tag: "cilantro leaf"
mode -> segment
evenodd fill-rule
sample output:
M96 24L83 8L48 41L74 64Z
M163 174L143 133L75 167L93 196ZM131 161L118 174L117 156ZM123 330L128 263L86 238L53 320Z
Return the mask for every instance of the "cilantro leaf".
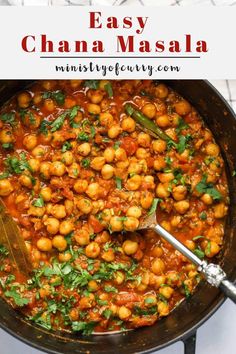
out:
M188 134L185 136L181 135L179 138L179 141L176 146L178 153L180 153L180 154L184 152L184 150L188 147L188 143L192 138L190 134Z
M86 80L84 84L85 87L92 89L98 89L99 87L99 80Z
M15 118L15 113L11 112L9 113L4 113L0 115L0 119L1 121L9 124L13 127L16 123Z
M116 184L116 188L120 190L122 189L122 179L120 177L116 176L115 179Z
M51 132L54 132L60 129L64 123L65 119L67 115L67 113L64 113L62 114L52 122L50 124L51 128Z
M87 141L85 142L89 141L89 137L88 134L82 131L82 132L79 133L77 139L81 141Z
M72 149L72 144L68 141L66 141L62 146L61 151L64 152L68 151L68 150Z
M196 185L196 188L197 192L201 193L208 194L214 199L212 200L218 201L222 199L222 196L220 192L214 187L212 183L207 183L207 176L203 176L202 180Z
M30 170L31 172L31 168L28 162L24 153L21 153L18 158L15 156L8 156L6 160L4 162L8 169L11 173L21 174L24 170Z
M22 307L28 304L29 303L29 299L22 297L20 293L17 292L15 288L12 287L11 290L4 291L6 292L3 294L7 297L8 297L12 298L17 306Z
M189 125L185 122L183 118L180 118L178 124L177 128L175 129L177 134L179 134L182 130L190 128L189 127Z
M112 85L109 81L104 87L105 90L107 91L108 95L109 98L113 97L113 90Z
M39 199L38 197L35 201L34 200L32 204L37 207L43 207L44 205L44 201L41 195L40 194Z
M97 322L93 321L89 322L83 322L75 321L73 322L72 323L72 329L75 333L77 331L81 331L83 335L88 336L92 334L96 325L97 325Z
M158 205L158 203L162 201L162 199L158 198L154 198L151 206L149 210L148 215L151 215L155 213Z

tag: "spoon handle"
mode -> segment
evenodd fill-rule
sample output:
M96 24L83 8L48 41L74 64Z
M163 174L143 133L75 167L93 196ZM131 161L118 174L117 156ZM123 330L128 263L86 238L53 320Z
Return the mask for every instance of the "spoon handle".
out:
M167 231L158 224L151 228L156 232L172 245L175 248L185 256L193 263L198 266L198 270L203 273L208 283L212 285L221 289L224 294L228 297L236 304L236 286L226 278L226 274L220 266L212 263L207 263L206 261L199 258L191 251Z

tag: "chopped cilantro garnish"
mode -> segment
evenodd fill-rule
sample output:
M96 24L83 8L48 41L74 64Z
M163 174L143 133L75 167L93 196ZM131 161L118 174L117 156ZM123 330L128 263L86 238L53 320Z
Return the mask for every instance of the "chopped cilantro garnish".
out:
M201 193L208 194L214 199L212 200L217 200L215 201L221 200L222 196L220 192L214 187L212 183L208 183L207 180L207 176L203 176L202 180L196 185L196 188L197 192Z
M108 95L109 98L113 97L113 90L112 86L110 82L108 82L104 87L105 90L107 91Z
M118 291L115 287L107 285L105 285L104 288L105 291L109 293L117 293Z
M202 220L206 220L207 219L207 215L206 212L201 212L199 215L200 219Z
M44 201L41 195L40 194L39 199L38 197L35 201L34 200L32 204L37 207L43 207L44 205Z
M68 141L66 141L62 146L61 151L64 152L68 151L68 150L72 149L72 144Z
M0 120L11 125L12 126L14 126L16 124L15 117L15 113L11 112L9 113L4 113L0 115Z
M84 84L85 87L92 89L98 89L99 87L99 80L86 80Z
M115 179L116 184L116 188L120 190L122 189L122 179L120 177L116 176Z
M179 134L182 130L190 128L189 127L189 125L185 122L183 118L180 118L178 124L177 128L176 129L176 133Z
M74 332L79 331L81 331L83 335L88 336L92 334L96 325L97 325L97 322L94 321L90 322L82 322L74 321L76 322L72 322L72 329Z
M180 154L184 152L184 150L188 147L188 143L192 138L193 137L189 134L185 135L187 136L182 135L179 137L179 141L177 145L176 146L177 150Z
M53 121L50 124L51 128L51 132L54 132L60 129L64 123L65 119L67 115L67 113L64 113L62 114Z
M18 158L15 156L8 156L6 160L4 162L8 169L10 173L13 173L20 174L25 170L29 170L31 171L30 165L29 164L24 153L20 153L19 158Z
M29 303L29 299L22 297L20 293L16 291L16 287L12 287L11 289L4 292L4 295L7 297L12 298L14 302L17 306L22 307L28 304Z
M84 168L88 168L90 165L90 160L86 158L84 159L82 159L81 162L81 166Z
M81 141L87 141L85 142L89 141L89 137L88 134L82 131L82 132L79 133L77 139Z
M158 205L158 203L162 201L160 198L154 198L152 204L148 213L148 215L151 215L155 213Z

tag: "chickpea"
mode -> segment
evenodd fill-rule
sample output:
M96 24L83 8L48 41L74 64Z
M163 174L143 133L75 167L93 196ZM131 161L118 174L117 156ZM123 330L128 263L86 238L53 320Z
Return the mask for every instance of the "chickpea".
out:
M124 222L124 227L126 231L134 231L138 229L139 224L139 220L137 218L133 217L127 217L125 221Z
M49 238L43 237L41 237L37 242L37 247L40 251L47 252L51 251L52 249L52 242Z
M83 179L77 179L79 180L75 180L77 181L75 182L73 187L76 192L79 193L84 193L88 187L88 183L87 180Z
M169 92L167 87L165 86L167 85L162 84L158 84L160 85L157 85L155 89L155 93L156 97L157 97L161 99L165 98L167 97Z
M167 172L163 173L159 173L158 176L159 180L163 183L169 182L173 180L175 178L173 173L171 172Z
M97 104L101 102L103 98L103 93L101 91L97 90L89 90L87 93L87 95L92 103L95 104Z
M122 129L119 124L115 124L109 128L107 133L109 138L113 139L117 138L120 133L121 133Z
M82 213L85 214L89 214L92 210L92 204L90 200L86 198L82 198L77 202L77 206Z
M50 187L45 187L41 189L40 192L41 197L42 195L43 200L47 202L51 200L52 196L52 191Z
M112 216L111 210L109 209L104 209L102 212L102 216L101 214L102 220L104 220L105 222L109 222Z
M176 201L180 201L184 199L186 196L187 192L187 188L185 186L179 185L181 186L177 186L173 188L172 194L174 198Z
M164 219L161 223L161 225L166 231L171 232L171 223L169 221L165 220Z
M165 151L167 147L167 143L163 140L159 139L160 140L154 140L152 144L152 145L154 152L161 153Z
M66 213L69 215L73 213L74 207L74 202L71 200L67 199L67 201L66 199L64 203L65 205Z
M138 138L137 140L139 145L145 148L148 148L150 146L151 142L151 138L149 134L142 132L138 134Z
M67 166L71 165L74 161L74 156L72 152L71 151L67 151L63 153L62 156L62 162Z
M163 170L165 168L166 164L166 163L163 157L161 156L157 157L154 161L154 169L158 171Z
M32 159L34 158L28 160L28 162L30 167L33 173L34 172L38 172L40 168L40 161L37 159Z
M94 304L95 297L94 294L90 293L89 295L85 297L81 297L80 301L79 302L79 308L82 310L91 308Z
M94 170L99 171L101 170L105 163L105 158L103 157L96 157L94 158L93 158L90 165Z
M164 252L162 248L158 246L156 246L152 249L151 254L154 258L155 257L159 258L160 257L164 254Z
M210 247L206 247L205 249L205 253L207 257L211 258L215 256L218 252L219 254L220 249L219 245L214 241L210 241Z
M134 241L130 240L125 240L122 245L122 249L123 249L126 255L132 255L136 253L138 249L138 243Z
M152 264L151 268L153 273L157 275L163 274L163 273L165 269L165 265L163 261L159 258L155 258L152 263Z
M52 243L53 247L57 248L60 252L64 251L67 247L67 242L66 240L63 236L59 235L58 235L53 238Z
M159 127L164 128L168 128L166 127L170 126L170 119L168 115L166 114L164 115L160 115L162 116L157 117L156 122Z
M157 309L160 316L167 316L169 313L170 312L169 305L164 302L163 303L162 301L158 303Z
M59 161L56 161L52 162L52 163L50 167L50 171L51 175L57 176L60 177L64 175L66 171L65 165L61 162Z
M109 165L110 164L105 164L102 168L101 172L103 179L108 180L112 178L114 174L114 170L113 166Z
M70 86L74 89L76 89L81 85L82 81L83 80L76 80L72 79L74 80L70 80Z
M33 187L32 178L29 176L25 174L22 174L19 178L19 182L21 185L30 189Z
M60 225L59 230L60 234L65 235L67 235L74 230L74 223L70 220L64 220L66 221L62 221Z
M41 218L44 215L45 211L45 207L37 207L33 205L32 204L28 210L28 214L34 216Z
M27 150L31 150L35 148L37 145L37 136L33 134L28 134L30 135L26 135L23 140L23 144L26 148Z
M215 205L213 209L214 209L214 214L215 218L220 219L218 218L223 218L227 213L228 208L224 203L220 203L216 205Z
M117 285L121 285L125 280L125 276L123 272L122 271L118 271L114 273L114 281Z
M194 241L190 240L186 240L185 243L185 244L189 249L193 251L196 247L196 245Z
M86 256L90 258L97 258L100 253L100 247L98 243L94 241L92 242L86 246L85 251Z
M108 128L110 128L112 126L113 122L113 118L112 114L108 112L103 112L105 113L100 113L99 120L100 120L100 124L105 127Z
M155 117L156 113L156 109L155 105L151 103L149 103L145 104L142 108L142 113L149 118L152 119Z
M41 176L45 179L49 179L51 175L51 163L49 162L42 162L40 165L40 172Z
M127 216L129 217L133 217L139 219L142 213L140 207L136 206L131 206L133 207L129 207L126 213Z
M173 227L177 227L181 222L181 216L177 215L178 216L173 216L171 220L171 224Z
M168 186L165 185L161 183L159 183L156 189L156 195L160 198L168 198L170 196L170 192L168 190Z
M56 107L54 101L52 99L48 98L49 99L45 99L44 102L44 107L48 112L52 112L54 111Z
M124 321L128 320L128 319L131 315L131 311L126 307L125 306L121 306L118 311L118 315L121 320Z
M174 104L174 106L176 113L180 115L181 116L189 114L191 110L191 105L186 100L182 99L182 100Z
M60 262L67 262L71 259L72 255L69 253L59 253L58 258Z
M113 233L114 232L118 232L122 230L123 228L123 224L120 217L116 216L115 216L111 218L110 221L110 227Z
M207 205L211 205L213 203L213 199L212 198L209 194L206 193L202 195L201 200Z
M18 107L19 106L21 108L28 108L30 104L31 98L31 96L29 92L25 91L21 93L17 96Z
M36 145L35 149L34 147L31 153L34 157L38 157L39 158L44 156L46 151L44 147L38 145L37 147Z
M127 117L123 119L121 123L121 127L123 130L124 131L131 133L135 131L136 124L134 120L130 117Z
M44 223L47 229L47 230L49 233L54 235L58 233L60 224L60 222L55 218L50 217L50 218L47 219Z
M112 312L113 316L116 316L118 312L118 306L117 306L114 304L110 304L109 308Z
M96 115L100 114L101 110L100 106L96 104L92 103L88 103L87 105L87 109L90 114L92 114Z
M99 290L99 286L98 282L94 280L90 280L88 283L88 287L89 291L94 292L98 291Z
M121 148L119 148L115 150L115 157L117 161L126 161L127 159L127 155L125 149Z
M143 160L143 159L145 160L149 155L148 151L146 149L142 148L138 148L136 151L135 156L136 154L136 156L139 160Z
M142 192L140 200L140 205L141 203L142 208L147 209L149 209L151 206L154 198L151 192L147 191L143 192Z
M150 285L151 283L151 279L153 283L153 284L157 290L158 289L164 284L165 284L166 280L166 276L162 275L156 276L158 275L155 275L152 273L154 276L153 280L151 276Z
M95 182L90 184L89 183L88 189L87 187L86 194L93 200L97 200L99 197L100 192L100 188L99 183Z
M157 305L157 299L155 295L147 295L144 300L145 306L150 307Z
M141 185L142 181L142 177L139 175L134 175L134 176L128 179L126 184L126 188L131 191L133 191L138 190Z
M0 142L3 144L7 144L13 142L13 137L12 132L8 129L4 129L0 131Z
M206 147L206 154L212 156L218 156L220 152L220 150L218 146L219 145L217 145L213 143L209 143Z
M174 291L174 289L172 287L168 286L162 286L164 287L160 287L159 292L159 293L167 299L170 299Z
M14 189L11 183L8 179L3 179L1 180L0 181L0 195L1 197L5 197L9 195Z
M84 157L89 155L91 151L91 147L89 143L87 142L84 143L78 146L77 151L81 156L85 156Z
M65 207L64 205L56 204L52 207L51 212L51 213L55 218L60 219L64 218L66 216L66 212Z
M181 200L183 201L179 201L175 203L174 202L174 207L178 213L183 214L185 214L189 208L190 206L189 201L185 200Z
M103 252L102 257L103 260L107 262L113 262L115 259L115 255L113 250L112 249L108 249L110 250Z
M81 230L77 230L74 236L74 237L76 241L80 246L84 246L89 244L90 240L89 232L85 229L79 229Z
M106 162L109 163L110 163L114 160L115 154L115 152L113 148L111 147L107 147L109 148L106 148L103 154L104 157Z

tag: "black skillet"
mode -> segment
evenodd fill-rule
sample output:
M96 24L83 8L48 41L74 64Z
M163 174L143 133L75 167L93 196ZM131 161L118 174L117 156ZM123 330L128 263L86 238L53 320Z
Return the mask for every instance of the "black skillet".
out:
M213 288L203 280L192 297L178 306L169 316L159 321L155 325L128 332L110 335L83 337L77 334L66 334L59 332L52 333L25 321L23 317L9 306L4 300L0 298L0 326L15 337L29 345L48 353L63 354L79 354L83 353L106 354L118 354L151 353L180 340L185 343L185 354L195 354L196 329L201 325L215 312L224 301L224 297L218 288ZM232 178L232 172L236 166L236 116L225 100L211 84L202 80L167 80L167 84L192 103L202 116L213 133L220 147L226 164L231 202L225 229L225 241L223 250L217 258L217 262L221 265L230 280L234 282L236 278L236 227L236 178ZM25 86L31 81L0 81L0 105Z

